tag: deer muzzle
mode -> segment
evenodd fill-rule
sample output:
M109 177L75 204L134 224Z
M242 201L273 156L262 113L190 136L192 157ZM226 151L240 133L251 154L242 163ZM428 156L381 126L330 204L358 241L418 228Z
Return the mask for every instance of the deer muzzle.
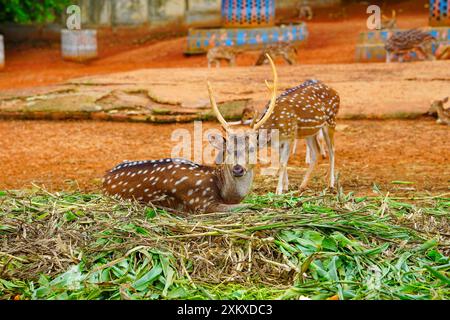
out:
M232 173L234 177L241 177L245 174L245 170L243 166L239 165L234 165L232 169Z

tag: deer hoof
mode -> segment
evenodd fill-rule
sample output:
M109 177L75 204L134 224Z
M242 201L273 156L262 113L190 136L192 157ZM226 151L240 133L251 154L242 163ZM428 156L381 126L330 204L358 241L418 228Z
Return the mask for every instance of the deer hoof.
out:
M329 186L327 189L328 192L332 194L337 194L337 189L333 186Z

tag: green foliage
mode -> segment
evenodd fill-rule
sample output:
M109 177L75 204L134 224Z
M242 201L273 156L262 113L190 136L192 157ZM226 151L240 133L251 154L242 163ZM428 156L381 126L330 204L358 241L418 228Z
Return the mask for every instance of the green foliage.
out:
M448 299L450 295L449 223L450 217L450 198L443 196L429 196L410 198L396 198L381 194L375 197L355 197L351 194L304 196L266 194L250 196L245 201L252 204L252 211L179 217L161 210L131 202L114 200L97 194L61 193L52 194L44 190L36 192L3 192L0 203L0 235L3 239L0 245L0 297L6 299L254 299Z
M0 22L30 23L34 22L39 23L43 23L54 22L56 18L60 15L70 3L70 0L0 0Z

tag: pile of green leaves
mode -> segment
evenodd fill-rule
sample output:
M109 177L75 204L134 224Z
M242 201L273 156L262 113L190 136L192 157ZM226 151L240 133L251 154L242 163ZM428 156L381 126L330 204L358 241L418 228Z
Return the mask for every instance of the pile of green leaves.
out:
M70 4L70 0L0 0L0 22L30 23L34 22L43 23L54 22L56 18L62 14L67 6Z
M450 299L450 236L449 232L450 198L444 195L407 198L391 198L385 195L374 197L356 197L352 194L305 196L283 195L251 196L245 201L253 205L251 209L243 212L183 216L129 202L121 202L97 194L60 193L54 194L40 190L31 192L0 192L0 297L6 299L300 299Z

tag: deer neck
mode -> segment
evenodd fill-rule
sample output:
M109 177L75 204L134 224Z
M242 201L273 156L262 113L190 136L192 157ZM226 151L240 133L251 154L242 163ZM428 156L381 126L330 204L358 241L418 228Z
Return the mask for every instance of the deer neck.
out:
M228 204L232 204L241 202L244 198L250 191L252 184L254 176L253 169L249 169L245 175L241 177L234 177L230 171L225 165L220 165L216 168L215 173L217 180L217 184L220 191L220 195L224 202Z

